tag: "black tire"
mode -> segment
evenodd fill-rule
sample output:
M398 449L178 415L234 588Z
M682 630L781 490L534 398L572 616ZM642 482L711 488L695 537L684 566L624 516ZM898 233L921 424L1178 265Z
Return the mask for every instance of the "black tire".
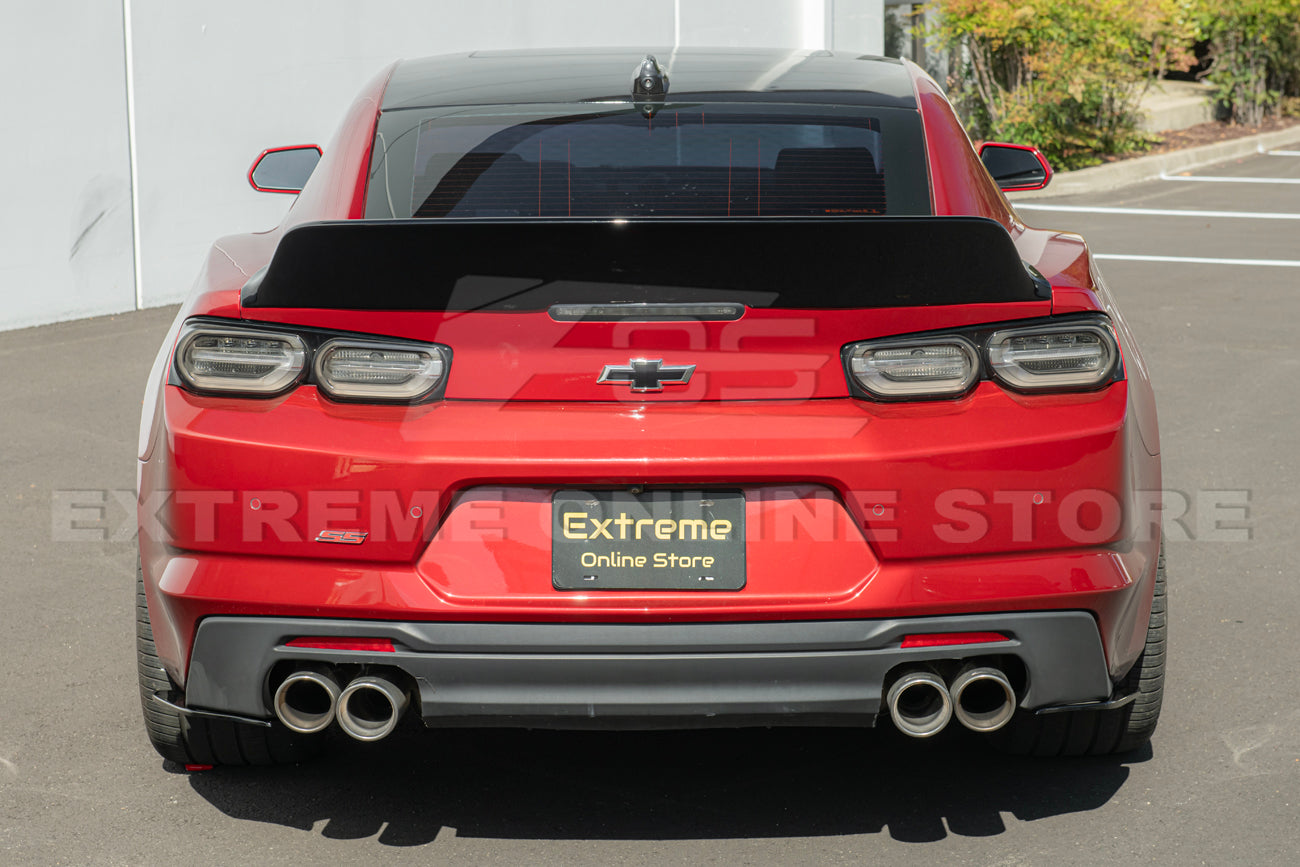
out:
M277 723L269 728L182 714L157 699L160 694L174 701L180 694L161 664L156 652L143 582L142 569L138 566L136 593L136 627L137 661L141 701L146 731L155 750L165 759L184 765L266 765L297 762L320 753L320 737L297 735Z
M1166 575L1163 542L1159 553L1152 605L1144 650L1128 673L1117 686L1116 692L1127 694L1136 690L1137 698L1124 707L1111 710L1071 712L1039 716L1021 710L1006 727L990 736L996 748L1012 754L1048 757L1061 756L1104 755L1128 752L1147 744L1156 729L1162 704L1167 652Z

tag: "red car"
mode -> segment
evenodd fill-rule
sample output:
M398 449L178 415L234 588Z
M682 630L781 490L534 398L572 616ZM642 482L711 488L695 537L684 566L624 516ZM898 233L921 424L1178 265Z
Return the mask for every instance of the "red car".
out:
M312 753L330 728L374 742L412 713L426 725L648 728L797 724L870 726L885 720L919 738L957 722L1014 751L1051 755L1124 752L1148 741L1160 711L1165 651L1159 445L1153 394L1140 353L1079 236L1026 228L998 189L1043 187L1051 172L1036 150L997 144L976 153L938 86L912 63L838 53L683 49L651 55L626 51L483 52L394 63L363 90L328 147L269 150L249 174L255 187L301 193L279 229L219 239L160 351L147 388L140 439L139 663L146 731L163 757L188 764L285 762Z

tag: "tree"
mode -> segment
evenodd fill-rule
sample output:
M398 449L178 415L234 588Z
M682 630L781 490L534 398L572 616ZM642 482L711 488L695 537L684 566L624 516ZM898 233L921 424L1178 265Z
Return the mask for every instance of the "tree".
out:
M1213 61L1206 79L1216 86L1216 101L1230 114L1232 121L1254 125L1276 111L1283 94L1296 95L1300 90L1300 0L1194 0L1193 9L1199 37L1210 42Z
M958 104L966 106L967 122L979 135L1036 145L1060 168L1075 168L1101 161L1099 155L1130 150L1146 142L1136 128L1138 102L1152 78L1173 64L1185 64L1196 26L1186 0L1151 0L1140 4L1125 0L932 0L929 33L963 61L962 73L949 83Z

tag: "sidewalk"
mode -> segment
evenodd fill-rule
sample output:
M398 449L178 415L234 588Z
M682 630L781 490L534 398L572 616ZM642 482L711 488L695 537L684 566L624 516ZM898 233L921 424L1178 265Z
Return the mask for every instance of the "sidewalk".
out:
M1098 166L1056 174L1047 189L1027 192L1008 193L1008 198L1014 202L1041 198L1066 196L1109 191L1140 182L1157 179L1163 175L1193 170L1204 166L1241 158L1253 154L1300 144L1300 124L1290 128L1182 150L1134 158Z
M1213 120L1211 98L1215 90L1214 86L1199 82L1162 80L1153 82L1142 98L1140 106L1141 120L1137 127L1144 132L1155 133L1182 129Z

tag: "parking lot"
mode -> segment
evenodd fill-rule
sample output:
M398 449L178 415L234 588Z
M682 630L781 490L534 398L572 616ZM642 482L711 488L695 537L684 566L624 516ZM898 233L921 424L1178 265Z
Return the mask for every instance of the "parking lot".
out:
M894 864L1293 863L1300 846L1300 559L1295 548L1300 446L1300 150L1282 150L1108 193L1022 203L1027 223L1084 233L1142 345L1157 389L1164 455L1172 646L1164 713L1151 748L1121 757L1053 761L1003 758L954 725L931 743L885 731L803 729L658 733L424 732L415 723L377 746L341 741L329 760L297 767L186 772L159 759L145 740L137 697L132 610L135 573L133 489L139 394L174 307L0 334L5 412L0 416L5 542L0 548L0 653L8 665L0 686L0 864L604 863L890 863Z

